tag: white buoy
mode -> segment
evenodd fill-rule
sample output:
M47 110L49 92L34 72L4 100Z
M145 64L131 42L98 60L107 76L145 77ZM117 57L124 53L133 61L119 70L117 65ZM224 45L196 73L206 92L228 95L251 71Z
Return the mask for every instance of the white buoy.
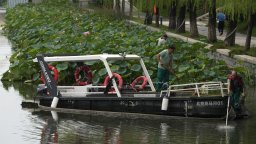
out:
M51 104L51 108L56 108L58 103L59 98L58 97L54 97Z
M169 100L167 96L164 96L162 102L161 110L167 111L168 107Z

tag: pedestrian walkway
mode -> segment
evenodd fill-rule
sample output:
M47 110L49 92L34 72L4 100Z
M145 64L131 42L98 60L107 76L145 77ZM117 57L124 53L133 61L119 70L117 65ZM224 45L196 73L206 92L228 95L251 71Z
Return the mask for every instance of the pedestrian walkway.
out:
M198 26L197 24L199 34L207 37L208 35L208 29L207 24L206 24L202 22L199 21L197 22ZM236 38L235 43L241 46L245 46L246 36L245 34L237 33L236 31ZM220 40L224 41L227 31L226 33L225 29L222 36L219 36L217 28L216 31L217 39ZM251 47L256 47L256 37L252 37L251 40ZM189 21L187 21L185 22L186 26L185 24L186 31L190 31L190 25ZM169 24L169 22L167 21L163 21L163 25L168 26Z

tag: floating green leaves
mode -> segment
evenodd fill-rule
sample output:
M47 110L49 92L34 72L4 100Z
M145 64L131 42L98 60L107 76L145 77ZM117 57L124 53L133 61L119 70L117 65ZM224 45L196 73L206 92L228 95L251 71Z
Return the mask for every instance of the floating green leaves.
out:
M131 69L132 71L136 71L137 72L141 70L141 66L139 64L135 64L133 65L132 65Z
M183 64L185 65L180 65L178 68L178 72L184 72L190 68L191 67L187 64Z
M108 73L107 72L105 68L101 68L103 69L100 69L98 73L100 77L104 76Z
M12 43L14 52L10 60L11 65L10 70L4 74L2 79L13 81L14 80L38 80L40 76L39 72L40 70L38 64L33 63L32 59L36 57L36 54L42 53L61 54L72 54L87 55L107 53L112 54L124 53L131 54L136 54L142 57L148 70L149 74L154 81L156 78L158 62L154 56L166 48L164 46L156 46L156 41L163 33L149 31L145 28L127 23L123 20L113 18L86 12L78 9L69 3L69 1L63 2L46 0L39 4L35 5L27 4L19 5L14 8L8 10L5 16L6 20L6 24L4 29L4 33ZM175 45L176 49L173 55L173 67L177 77L172 77L171 82L176 83L196 82L203 81L209 81L214 79L223 80L225 77L227 68L223 62L209 59L206 55L207 50L203 49L203 45L199 43L191 44L171 38L171 42ZM138 62L134 61L130 63L123 61L110 61L110 66L112 71L121 74L125 81L134 79L134 76L138 76L142 74L142 69ZM72 83L74 80L74 73L77 63L65 63L53 63L60 73L59 83ZM107 72L103 65L98 61L89 61L84 63L89 66L93 72L93 83L100 83L105 77ZM84 31L89 31L90 35L86 36L82 35Z
M67 70L68 68L68 63L60 63L56 65L56 67L58 70L60 72L64 70Z

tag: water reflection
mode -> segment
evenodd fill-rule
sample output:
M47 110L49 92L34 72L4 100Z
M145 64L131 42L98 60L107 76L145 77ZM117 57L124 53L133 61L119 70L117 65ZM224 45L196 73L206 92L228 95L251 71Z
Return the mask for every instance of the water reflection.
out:
M239 129L239 127L235 126L235 122L230 123L236 127L234 130L219 130L216 125L225 123L225 121L218 120L209 120L178 118L166 118L156 120L151 118L147 119L139 119L115 118L107 116L106 117L94 115L79 115L67 113L58 113L59 120L57 122L52 118L51 112L42 111L32 113L36 115L46 123L42 129L41 139L41 143L62 143L66 144L75 143L102 143L106 144L137 143L145 144L152 143L194 143L198 144L205 143L214 143L231 144L243 142L243 140L239 138L244 136Z
M41 138L41 140L40 140L42 144L54 143L58 143L58 138L59 140L58 136L57 123L53 118L49 117L50 118L45 119L46 122L42 129Z
M29 84L21 82L15 82L3 81L2 84L3 88L7 91L9 91L10 88L14 88L14 90L15 90L20 93L18 94L23 97L25 99L33 99L33 98L36 94L37 85L33 84Z

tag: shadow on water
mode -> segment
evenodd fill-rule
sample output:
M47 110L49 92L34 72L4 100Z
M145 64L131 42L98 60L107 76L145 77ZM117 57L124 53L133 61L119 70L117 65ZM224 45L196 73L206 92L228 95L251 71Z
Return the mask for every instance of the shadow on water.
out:
M153 143L228 143L232 144L241 142L245 142L244 137L246 137L242 130L243 128L243 122L239 125L235 120L229 124L234 126L234 129L230 130L220 130L216 126L226 122L224 120L202 119L196 119L175 117L169 118L151 118L153 117L145 118L126 118L107 116L87 115L64 113L58 113L59 118L57 122L53 120L50 111L36 111L31 113L38 116L38 118L44 120L46 124L42 130L41 142L45 142L50 143L50 142L67 143L92 143L90 142L99 143L146 143L144 144Z

